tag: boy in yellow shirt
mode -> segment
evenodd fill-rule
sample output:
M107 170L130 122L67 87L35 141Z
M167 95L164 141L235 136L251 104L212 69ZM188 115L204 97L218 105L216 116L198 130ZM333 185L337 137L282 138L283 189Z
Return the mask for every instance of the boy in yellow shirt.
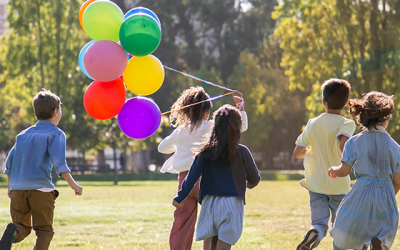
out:
M340 165L343 149L346 142L352 135L356 127L354 121L347 119L341 115L342 110L347 103L351 86L347 81L339 79L330 79L322 85L322 101L326 112L316 117L309 120L304 130L299 136L296 141L296 146L293 153L295 158L304 158L305 178L298 183L308 190L310 195L311 227L304 237L303 241L298 245L297 250L309 250L317 247L319 243L327 234L329 218L331 214L331 222L334 222L336 211L342 199L350 190L350 176L334 179L329 177L327 171L331 166ZM335 246L333 250L339 250Z

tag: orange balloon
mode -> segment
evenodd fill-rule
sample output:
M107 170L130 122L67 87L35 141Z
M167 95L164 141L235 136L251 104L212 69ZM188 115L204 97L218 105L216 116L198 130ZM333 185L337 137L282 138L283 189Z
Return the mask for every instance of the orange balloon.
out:
M90 4L95 1L97 0L87 0L87 1L83 3L80 9L79 14L79 19L80 25L84 32L86 33L86 32L83 25L83 16L84 12L88 6Z

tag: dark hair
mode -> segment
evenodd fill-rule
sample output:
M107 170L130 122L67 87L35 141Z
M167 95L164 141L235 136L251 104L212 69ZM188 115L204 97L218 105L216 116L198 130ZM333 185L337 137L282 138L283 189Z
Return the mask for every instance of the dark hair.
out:
M36 119L39 120L46 120L52 118L54 109L60 109L61 107L61 99L56 95L49 90L47 90L43 89L43 90L37 93L33 99L32 103L35 113Z
M213 113L213 118L215 122L212 132L207 136L205 144L200 148L197 154L207 160L214 162L220 163L233 162L238 146L240 140L241 132L242 121L240 113L236 108L228 104L221 107Z
M376 124L383 122L393 113L394 106L393 102L392 97L380 92L373 91L366 94L364 94L362 99L351 99L349 103L350 108L349 112L355 119L356 123L368 129L376 126Z
M199 102L204 101L210 98L208 94L204 90L202 87L191 87L183 92L177 100L172 106L171 110L178 109L171 112L170 119L171 125L175 127L180 126L190 126L190 131L192 131L200 126L206 114L210 112L212 108L212 104L211 101L208 101L182 109L179 109L185 106L190 105Z
M347 101L348 101L349 95L351 88L350 84L346 81L345 80L332 78L324 82L322 86L321 85L323 99L325 100L329 109L337 110L341 110L345 106Z

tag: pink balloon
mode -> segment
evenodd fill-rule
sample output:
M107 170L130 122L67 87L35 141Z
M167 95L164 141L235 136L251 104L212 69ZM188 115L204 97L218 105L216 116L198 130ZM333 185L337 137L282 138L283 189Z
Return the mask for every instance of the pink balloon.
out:
M83 62L86 70L88 74L96 80L106 82L114 80L121 76L125 70L127 66L128 59L126 54L123 48L113 41L105 40L95 42L89 47L84 56Z

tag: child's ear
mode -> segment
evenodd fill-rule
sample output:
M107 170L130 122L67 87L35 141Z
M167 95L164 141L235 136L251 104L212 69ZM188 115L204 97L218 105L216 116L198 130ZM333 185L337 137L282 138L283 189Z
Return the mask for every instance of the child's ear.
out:
M348 99L344 106L348 105L349 101Z
M52 115L53 117L56 116L57 110L57 108L52 111Z

